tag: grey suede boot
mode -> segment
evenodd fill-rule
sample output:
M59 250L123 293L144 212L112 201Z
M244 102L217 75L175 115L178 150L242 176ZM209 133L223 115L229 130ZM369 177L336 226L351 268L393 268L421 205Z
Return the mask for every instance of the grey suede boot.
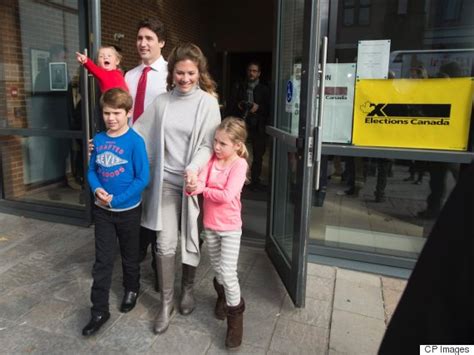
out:
M164 333L168 328L171 317L174 311L174 290L175 268L175 255L157 255L157 272L159 280L161 299L161 305L155 320L154 330L156 334Z
M195 302L193 294L193 289L196 270L196 267L191 266L186 264L182 264L182 285L179 310L182 315L188 315L193 312L195 306Z

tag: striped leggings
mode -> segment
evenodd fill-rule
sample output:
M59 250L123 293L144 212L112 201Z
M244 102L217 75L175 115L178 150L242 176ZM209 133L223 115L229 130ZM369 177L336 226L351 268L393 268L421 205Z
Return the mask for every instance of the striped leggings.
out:
M202 232L206 242L211 264L216 274L216 279L218 283L224 286L226 301L228 306L236 306L240 304L241 296L240 287L237 272L237 265L239 254L241 236L242 232L240 231L231 231L219 232L206 229Z

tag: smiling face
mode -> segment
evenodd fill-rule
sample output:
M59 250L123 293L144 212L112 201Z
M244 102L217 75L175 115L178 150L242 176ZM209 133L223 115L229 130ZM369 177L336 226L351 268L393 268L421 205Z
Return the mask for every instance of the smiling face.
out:
M136 44L138 52L142 60L143 64L150 65L158 59L161 55L161 49L164 47L165 43L164 41L160 41L158 37L155 32L146 27L141 27L138 32Z
M128 116L132 113L125 110L126 109L116 108L105 104L102 110L104 122L107 128L107 133L112 136L118 136L124 133L128 130Z
M238 155L237 153L240 148L242 143L238 142L239 143L234 143L231 139L229 135L224 130L218 129L215 134L213 148L214 148L214 152L216 156L219 160L228 161L234 159Z
M109 71L112 70L116 70L120 62L116 52L113 48L105 47L106 48L102 48L99 50L98 59L98 66L104 69Z
M199 80L199 70L197 66L192 60L186 59L176 63L173 70L173 82L178 90L183 93L189 92L198 84Z

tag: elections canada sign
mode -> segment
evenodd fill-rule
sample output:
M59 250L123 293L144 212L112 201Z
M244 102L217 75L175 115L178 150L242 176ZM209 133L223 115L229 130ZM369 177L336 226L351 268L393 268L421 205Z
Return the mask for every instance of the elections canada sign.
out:
M454 150L466 150L472 106L472 83L470 78L449 79L403 79L381 80L357 80L354 107L354 115L353 144L367 146Z

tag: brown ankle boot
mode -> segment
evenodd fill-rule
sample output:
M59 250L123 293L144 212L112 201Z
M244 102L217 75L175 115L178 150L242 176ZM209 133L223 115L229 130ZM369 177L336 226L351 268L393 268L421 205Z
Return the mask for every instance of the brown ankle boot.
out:
M215 289L217 293L217 298L215 306L215 314L216 318L220 320L224 320L226 317L226 303L224 286L218 283L215 277L213 280L213 284Z
M232 307L227 305L227 332L225 344L228 349L236 349L241 345L243 333L243 315L245 308L245 303L242 297L239 305Z

